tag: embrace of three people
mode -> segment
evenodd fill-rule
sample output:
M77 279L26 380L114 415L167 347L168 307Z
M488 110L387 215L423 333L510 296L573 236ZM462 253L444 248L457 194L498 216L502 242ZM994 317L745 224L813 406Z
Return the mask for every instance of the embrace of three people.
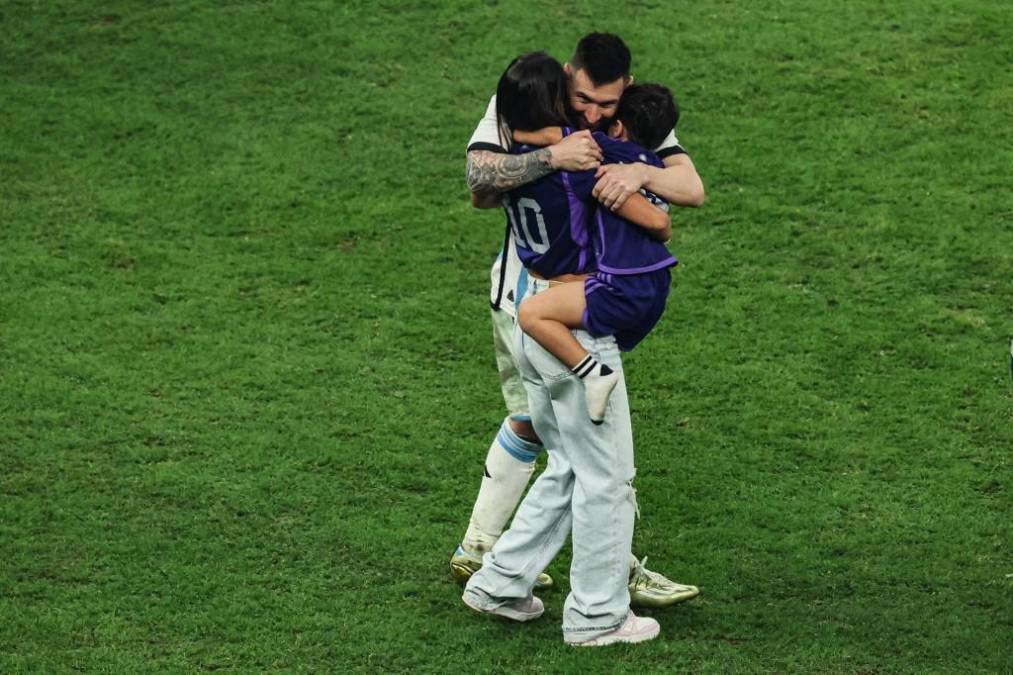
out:
M475 207L503 207L507 221L503 250L493 265L491 295L494 344L508 414L488 450L482 481L465 536L451 560L451 574L466 586L462 600L470 609L519 621L537 619L545 608L534 592L555 583L544 571L569 536L573 539L570 590L563 609L563 641L580 646L641 642L659 635L658 621L635 615L630 606L664 607L695 597L699 590L649 570L631 552L636 506L631 422L620 352L632 350L656 324L664 310L675 260L664 244L672 237L668 205L699 206L705 193L696 169L674 134L679 112L670 90L659 84L633 83L630 52L619 36L596 32L583 37L565 66L543 52L526 53L510 62L468 146L468 184ZM547 467L520 502L542 448L548 448Z

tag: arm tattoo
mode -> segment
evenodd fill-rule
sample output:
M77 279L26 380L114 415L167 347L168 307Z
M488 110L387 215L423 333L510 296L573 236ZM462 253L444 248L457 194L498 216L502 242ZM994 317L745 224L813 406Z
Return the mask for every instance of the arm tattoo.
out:
M532 182L552 172L550 160L552 155L547 147L536 151L517 155L500 153L486 150L475 150L467 154L467 180L469 189L475 193L504 192Z

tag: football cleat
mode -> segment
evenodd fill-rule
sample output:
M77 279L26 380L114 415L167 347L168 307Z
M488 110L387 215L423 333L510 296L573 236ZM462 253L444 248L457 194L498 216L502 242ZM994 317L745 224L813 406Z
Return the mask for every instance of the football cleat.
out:
M482 559L468 553L459 545L451 559L450 564L451 575L460 584L465 584L472 575L482 567ZM534 586L534 591L540 591L550 589L555 585L551 576L543 572L537 576Z
M569 645L582 647L603 646L618 643L637 643L653 639L660 634L660 625L656 620L646 617L638 617L629 611L623 624L618 628L610 632L585 641L575 642L567 641Z
M520 622L524 622L539 618L544 612L544 606L541 600L534 595L492 608L485 608L475 603L473 598L466 592L462 597L463 602L470 608L478 612L497 616Z
M635 565L631 573L629 583L629 590L632 604L643 607L662 608L696 597L699 593L699 589L695 586L676 583L659 573L648 570L645 566L646 557Z

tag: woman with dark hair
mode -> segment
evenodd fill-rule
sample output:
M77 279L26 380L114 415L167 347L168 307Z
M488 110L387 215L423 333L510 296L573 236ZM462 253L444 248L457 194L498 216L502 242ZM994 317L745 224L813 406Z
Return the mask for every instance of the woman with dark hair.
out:
M562 363L515 333L515 358L525 381L535 431L551 451L547 468L530 489L512 523L468 581L463 600L470 608L520 621L536 619L545 611L542 602L531 593L537 576L547 566L572 532L573 548L569 594L563 612L564 641L585 646L649 640L661 630L654 619L636 617L629 609L629 564L635 506L632 435L625 386L618 387L610 415L602 426L593 425L581 408L590 377L622 382L622 364L613 337L596 339L581 330L578 349L595 351L594 372L584 372L583 386L576 383ZM595 180L594 171L579 172L558 171L502 195L516 252L532 277L524 304L560 284L580 289L597 264L589 230L596 203L591 196ZM549 126L570 126L565 115L566 77L560 63L540 51L516 58L500 78L495 105L501 134L510 139L514 131L534 131ZM668 217L639 194L628 199L619 213L633 221L668 227ZM532 146L514 145L514 153L532 151Z
M593 236L589 237L590 218L598 204L590 198L596 175L592 171L579 172L557 172L507 193L503 199L522 263L537 276L552 278L563 270L583 274L595 271L596 251L592 251ZM581 278L573 278L565 288L553 288L530 303L526 312L522 306L518 317L523 329L583 380L589 416L596 423L603 421L609 397L618 380L618 374L594 359L570 333L568 329L590 328L587 306L585 291L597 287L598 281L586 289ZM537 138L538 134L526 133L551 127L567 135L569 124L566 117L567 80L563 68L557 61L543 52L534 52L514 59L499 80L496 101L500 133L523 138ZM639 227L663 242L671 236L669 216L638 193L631 196L615 214ZM660 317L667 291L667 282L661 302L653 302L657 288L639 289L629 298L642 296L640 304L651 304L651 312L640 311L641 307L618 307L626 322L639 323L642 317L648 330ZM546 237L561 245L568 236L574 245L567 247L552 246L570 258L543 260L540 252L547 242ZM602 332L606 326L616 328L616 322L596 322L594 335L611 334L616 330ZM662 135L674 126L674 120L661 122ZM521 144L516 149L520 152L530 151L532 146ZM621 348L630 349L632 344L620 343Z
M527 269L539 277L548 279L564 273L582 274L592 270L594 261L587 232L587 223L590 210L590 190L594 183L593 172L572 172L559 171L503 194L503 203L521 261ZM533 52L514 59L501 77L497 89L496 104L500 133L509 140L514 131L533 131L548 126L569 126L565 111L566 76L559 62L543 52ZM515 155L535 150L533 146L514 144L508 140L504 145L512 148Z
M565 127L570 126L566 113L567 81L565 73L560 63L544 52L533 52L515 58L503 73L497 87L496 110L500 123L501 142L506 147L512 146L511 131L529 131L556 126Z

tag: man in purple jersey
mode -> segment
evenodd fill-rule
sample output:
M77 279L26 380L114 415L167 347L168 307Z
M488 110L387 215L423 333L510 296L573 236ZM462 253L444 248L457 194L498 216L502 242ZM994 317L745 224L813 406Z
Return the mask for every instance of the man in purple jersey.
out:
M515 254L515 238L509 235L492 271L491 305L498 369L509 414L489 448L485 463L485 473L466 534L451 561L452 573L463 582L481 565L481 555L490 549L500 535L528 483L542 445L530 421L527 397L508 346L515 313L514 302L522 297L530 277ZM575 133L559 144L523 155L509 154L509 130L501 130L495 117L495 97L468 145L468 181L475 205L496 206L503 191L531 182L558 169L598 169L601 153L587 131ZM605 34L591 34L582 39L566 70L569 77L567 103L575 122L584 129L597 126L613 115L621 93L629 82L629 51L617 36ZM665 167L641 165L602 165L594 192L609 206L617 208L642 186L664 196L670 203L698 207L704 200L703 186L690 159L671 132L657 149ZM696 587L677 584L645 568L641 562L631 558L629 588L635 605L665 606L697 595ZM534 239L541 235L532 209L523 212ZM511 204L521 231L521 203ZM543 588L552 584L550 576L541 573L538 584Z

